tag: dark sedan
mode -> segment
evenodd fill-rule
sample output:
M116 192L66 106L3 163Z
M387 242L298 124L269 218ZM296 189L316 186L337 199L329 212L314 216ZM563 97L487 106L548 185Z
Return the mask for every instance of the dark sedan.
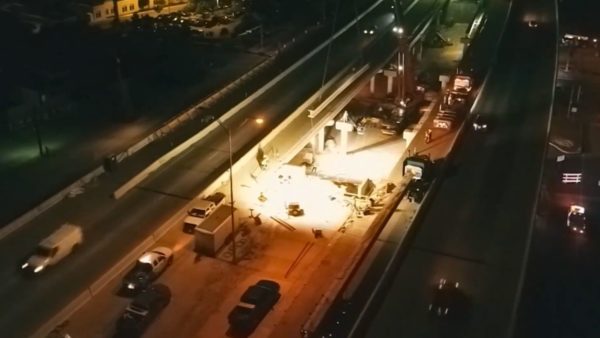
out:
M232 331L239 333L248 334L255 330L257 326L278 301L281 295L279 292L280 286L277 282L266 280L261 280L254 285L249 287L240 298L240 303L228 314L228 320Z
M141 336L146 329L156 318L161 311L170 303L171 295L170 289L166 285L160 284L156 284L149 287L138 295L134 299L117 322L117 328L116 337L131 338Z

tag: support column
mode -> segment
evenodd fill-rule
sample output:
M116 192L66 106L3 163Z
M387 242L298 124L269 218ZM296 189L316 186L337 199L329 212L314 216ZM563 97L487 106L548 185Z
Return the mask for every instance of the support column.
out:
M415 50L415 57L418 62L422 61L423 47L423 41L421 38L417 44L416 43Z
M375 75L373 75L370 80L370 92L372 95L375 91Z
M348 135L348 131L347 129L344 129L340 130L340 149L340 153L344 155L348 154L347 153Z
M391 70L385 69L383 73L387 80L387 83L386 94L388 94L392 93L393 89L394 82L394 78L397 77L397 72L393 70Z
M324 151L325 135L325 130L324 128L320 128L317 133L316 136L316 151L317 153L321 153Z
M350 123L348 113L346 110L337 122L336 120L335 128L340 131L340 144L338 148L340 154L345 155L347 154L348 133L353 130L353 125Z

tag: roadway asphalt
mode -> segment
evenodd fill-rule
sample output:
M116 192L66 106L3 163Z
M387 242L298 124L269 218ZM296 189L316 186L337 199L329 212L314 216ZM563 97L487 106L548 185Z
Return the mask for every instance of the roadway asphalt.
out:
M524 289L519 311L519 318L515 338L527 337L570 338L597 337L600 326L597 305L600 301L598 286L600 282L597 259L600 255L599 229L596 225L600 215L600 188L597 183L600 178L600 159L596 156L577 156L571 157L562 163L550 162L546 165L547 206L540 215L535 224ZM589 229L586 235L575 235L566 229L567 208L572 204L585 206ZM562 184L560 175L562 171L575 172L583 172L583 180L581 184Z
M88 187L86 194L65 201L3 240L0 250L0 297L7 304L11 304L10 312L5 311L0 319L0 330L3 336L14 337L25 336L82 291L112 266L132 248L138 244L203 189L218 172L217 168L224 169L227 156L227 142L225 131L217 129L181 156L159 170L142 184L118 201L113 200L108 197L120 182L99 182ZM318 89L322 80L325 56L323 52L307 65L301 67L263 97L247 107L233 120L224 122L232 129L234 149L239 156L254 141L284 118L301 102ZM16 271L21 259L44 237L66 220L83 226L86 240L79 252L32 281L21 277ZM372 38L350 29L331 49L330 61L328 74L333 74L362 52ZM406 17L408 27L413 27L436 0L421 0ZM258 127L245 120L259 115L267 121L264 126ZM375 12L376 16L366 20L378 20L379 26L383 27L383 20L389 20L390 16Z
M384 295L378 295L373 311L373 319L366 330L365 337L487 337L509 337L511 319L517 300L522 267L524 263L545 149L554 73L556 26L554 19L554 0L535 1L535 7L527 8L515 2L495 65L475 111L489 117L494 121L491 131L486 134L466 133L457 149L444 179L417 232L394 276L390 279ZM427 309L435 285L441 277L460 282L465 301L463 311L455 318L444 320L429 317ZM530 29L521 19L524 12L535 12L547 18L537 30ZM494 7L490 20L499 14L499 7ZM501 1L494 4L504 6L507 2Z

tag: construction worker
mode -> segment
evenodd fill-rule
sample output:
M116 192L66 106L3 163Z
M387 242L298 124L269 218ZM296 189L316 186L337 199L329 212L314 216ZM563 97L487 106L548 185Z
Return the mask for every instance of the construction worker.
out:
M433 130L429 129L426 131L425 138L425 143L429 144L432 138L432 131Z

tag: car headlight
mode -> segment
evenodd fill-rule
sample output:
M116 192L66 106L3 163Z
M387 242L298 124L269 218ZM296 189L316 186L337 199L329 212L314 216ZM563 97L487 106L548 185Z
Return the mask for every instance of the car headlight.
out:
M133 283L128 283L127 286L128 289L132 290L136 288L136 285Z
M29 263L25 262L27 263L22 264L21 268L24 269L28 267L29 265Z
M44 268L44 266L43 265L39 265L41 266L37 266L34 270L34 273L37 273L43 270Z

